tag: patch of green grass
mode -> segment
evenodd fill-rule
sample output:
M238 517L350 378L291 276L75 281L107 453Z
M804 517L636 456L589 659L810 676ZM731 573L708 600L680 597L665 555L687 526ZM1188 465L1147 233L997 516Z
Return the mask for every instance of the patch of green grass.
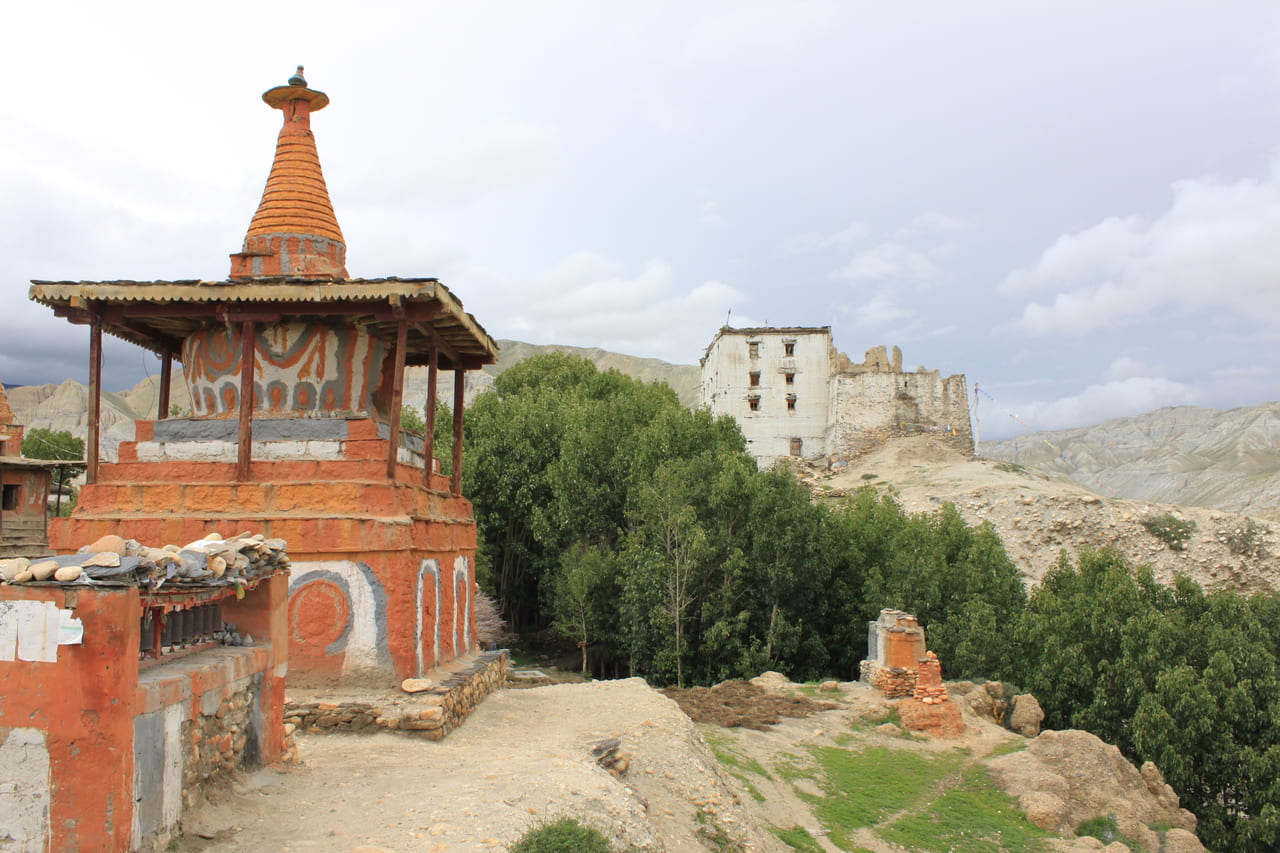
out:
M797 826L789 829L784 829L775 826L771 828L773 833L782 841L794 850L804 853L822 853L823 849L810 833L802 827Z
M734 769L755 774L767 779L773 778L763 765L757 760L743 755L732 747L733 737L710 728L703 730L703 736L717 759L722 765Z
M995 469L1003 472L1027 475L1030 473L1026 467L1017 463L1004 461L998 462L994 465Z
M877 479L878 475L874 473L865 473L861 475L861 479L867 481Z
M709 848L717 853L735 853L743 849L715 820L712 816L703 811L699 810L694 817L699 825L696 833L699 837Z
M535 828L525 833L510 849L510 853L612 853L607 838L596 829L582 825L572 818L562 818L553 822Z
M829 830L831 842L844 849L850 849L850 834L859 828L873 825L895 812L905 808L924 794L932 784L954 771L962 760L961 756L929 756L879 747L873 747L855 752L832 747L810 747L820 769L816 780L826 795L818 798L798 790L799 795L813 804L816 815Z
M1078 825L1075 832L1077 836L1087 836L1095 838L1107 845L1118 841L1133 851L1140 851L1141 847L1137 842L1124 835L1119 829L1116 819L1112 816L1099 816L1083 822Z
M1027 748L1029 742L1024 738L1019 740L1010 740L1003 743L992 749L988 756L992 758L1014 753L1019 752Z
M1048 849L1043 840L1052 836L1030 823L1018 809L1014 800L990 782L984 767L976 766L966 770L960 784L944 793L921 811L906 816L878 832L884 840L911 850L957 853L998 853L1002 851L1035 851Z

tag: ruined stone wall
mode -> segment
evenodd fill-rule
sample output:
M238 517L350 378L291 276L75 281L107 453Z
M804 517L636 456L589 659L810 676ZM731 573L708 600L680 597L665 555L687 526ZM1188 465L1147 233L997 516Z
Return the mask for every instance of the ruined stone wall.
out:
M292 734L296 729L311 732L360 732L373 734L384 731L396 731L432 740L440 740L463 723L487 695L505 684L509 654L504 650L479 654L471 665L452 674L448 679L420 693L391 697L377 703L356 701L288 703L285 708L286 732Z
M865 371L834 376L832 382L832 416L827 435L828 456L844 458L857 457L874 450L896 437L926 434L936 437L963 454L972 454L974 447L967 395L967 383L963 374L943 378L938 371L903 373L884 371Z

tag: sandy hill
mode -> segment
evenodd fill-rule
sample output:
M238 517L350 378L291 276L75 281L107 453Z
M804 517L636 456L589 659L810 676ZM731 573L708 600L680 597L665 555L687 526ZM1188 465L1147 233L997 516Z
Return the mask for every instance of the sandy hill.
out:
M1035 470L1014 463L982 458L971 460L923 435L897 440L833 473L805 472L804 479L819 499L834 500L865 486L893 491L906 509L917 512L935 510L951 502L969 523L990 522L997 530L1010 554L1030 581L1036 582L1054 565L1062 548L1073 554L1084 548L1113 547L1136 564L1151 564L1159 578L1170 581L1179 572L1210 588L1224 587L1245 591L1280 590L1280 538L1273 524L1228 511L1204 507L1179 506L1102 495L1064 475ZM1142 521L1170 514L1195 524L1183 550L1176 550L1149 531Z
M1103 494L1165 503L1217 508L1280 520L1280 401L1224 411L1197 407L1169 407L1084 428L1031 434L1000 442L982 443L980 455L1064 475Z

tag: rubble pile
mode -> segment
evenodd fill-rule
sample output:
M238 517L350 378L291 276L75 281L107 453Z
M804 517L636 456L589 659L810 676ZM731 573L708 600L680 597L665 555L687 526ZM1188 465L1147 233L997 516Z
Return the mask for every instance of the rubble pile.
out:
M153 548L115 535L107 535L79 549L76 554L32 559L21 557L0 561L0 583L21 584L72 584L134 586L153 592L162 589L225 586L243 586L246 581L290 567L286 541L246 532L225 540L218 532L210 532L203 538L182 546L171 544Z

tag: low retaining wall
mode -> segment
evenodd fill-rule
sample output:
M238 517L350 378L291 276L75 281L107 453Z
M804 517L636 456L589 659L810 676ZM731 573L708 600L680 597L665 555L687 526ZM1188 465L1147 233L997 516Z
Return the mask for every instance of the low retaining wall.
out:
M460 726L488 694L505 685L509 652L500 650L477 654L472 661L422 693L397 695L370 701L331 701L285 702L285 732L365 732L395 731L438 741Z
M860 676L862 681L879 690L889 699L911 697L915 693L918 675L916 671L895 667L887 668L870 661L863 660L860 665Z

